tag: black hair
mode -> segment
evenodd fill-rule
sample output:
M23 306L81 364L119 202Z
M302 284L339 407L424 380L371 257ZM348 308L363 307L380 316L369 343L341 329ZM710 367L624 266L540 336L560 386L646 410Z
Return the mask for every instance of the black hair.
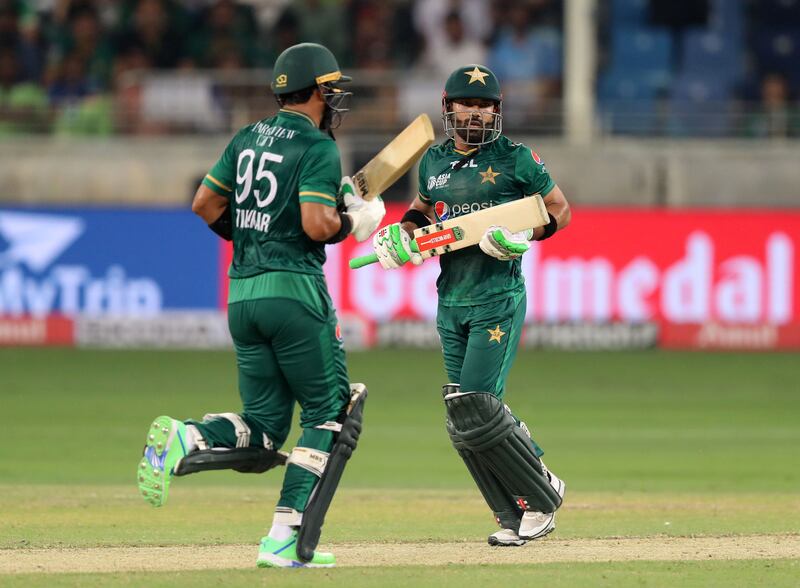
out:
M278 101L281 106L299 104L303 104L309 101L314 92L318 87L314 85L286 94L276 95Z

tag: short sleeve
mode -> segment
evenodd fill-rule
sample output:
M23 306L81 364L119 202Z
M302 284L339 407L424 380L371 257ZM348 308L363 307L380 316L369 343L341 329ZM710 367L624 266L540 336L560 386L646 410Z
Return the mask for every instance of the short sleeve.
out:
M299 202L312 202L327 205L333 207L337 206L337 195L341 178L341 164L337 145L331 140L324 140L316 143L309 148L305 154L300 168L299 187Z
M418 198L425 204L432 205L432 201L428 189L426 175L427 177L427 168L426 164L430 151L427 150L420 162L418 170Z
M556 186L547 169L543 161L535 151L521 144L517 149L516 158L515 175L526 195L533 194L539 194L544 197Z
M235 143L236 145L236 136L228 145L219 159L203 179L202 183L213 191L222 196L228 198L232 195L236 174L236 161L237 157Z

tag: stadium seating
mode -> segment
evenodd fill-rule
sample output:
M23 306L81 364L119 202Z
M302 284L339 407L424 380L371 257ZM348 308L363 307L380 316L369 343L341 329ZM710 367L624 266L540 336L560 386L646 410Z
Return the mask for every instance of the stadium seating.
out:
M780 26L782 27L768 27L755 31L753 43L758 69L763 72L774 72L786 75L795 90L800 89L800 42L800 27Z
M684 73L701 75L706 74L717 77L725 77L732 81L740 78L742 73L742 55L741 44L729 36L702 29L694 29L686 31L683 41L683 55L681 68Z
M609 72L602 78L599 89L599 112L603 128L614 133L640 135L648 134L654 131L656 123L655 119L657 92L656 85L648 82L640 72L634 73L621 69L617 69Z
M731 90L731 83L724 73L715 76L710 72L684 73L675 79L671 92L670 113L668 128L670 134L681 136L723 136L729 131L731 112L730 100Z
M647 20L649 8L649 0L613 0L612 7L612 17L616 25L623 26L640 26L645 24Z

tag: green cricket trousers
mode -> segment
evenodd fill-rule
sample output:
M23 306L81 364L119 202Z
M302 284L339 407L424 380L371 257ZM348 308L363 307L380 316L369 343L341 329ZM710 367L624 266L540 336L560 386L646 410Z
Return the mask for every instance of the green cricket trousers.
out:
M315 428L339 418L349 402L349 380L336 315L328 293L324 277L286 272L271 272L251 278L232 280L228 308L228 321L236 353L240 396L243 408L239 416L249 431L249 445L281 448L288 437L295 403L299 404L302 433L296 446L330 452L334 435L330 430ZM278 506L303 512L317 478L314 474L295 465L288 465ZM236 423L221 415L210 415L201 422L186 421L197 426L209 447L237 447Z
M441 341L445 368L450 382L459 384L463 392L481 391L493 394L502 402L504 398L506 379L516 356L526 312L526 297L524 288L504 298L480 305L466 306L449 306L439 303L437 315L437 328ZM539 456L544 453L534 441L534 446ZM520 420L514 416L519 425Z

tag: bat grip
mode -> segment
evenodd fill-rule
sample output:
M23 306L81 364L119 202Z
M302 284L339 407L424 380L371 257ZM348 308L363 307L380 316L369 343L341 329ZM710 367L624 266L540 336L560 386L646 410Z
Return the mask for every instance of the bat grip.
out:
M349 267L352 269L357 269L369 265L378 261L377 254L373 253L370 254L354 258L349 261Z
M354 258L349 261L349 267L352 269L357 269L369 265L378 261L377 254L373 253L370 254ZM419 252L418 246L415 240L411 240L411 249L415 252Z

